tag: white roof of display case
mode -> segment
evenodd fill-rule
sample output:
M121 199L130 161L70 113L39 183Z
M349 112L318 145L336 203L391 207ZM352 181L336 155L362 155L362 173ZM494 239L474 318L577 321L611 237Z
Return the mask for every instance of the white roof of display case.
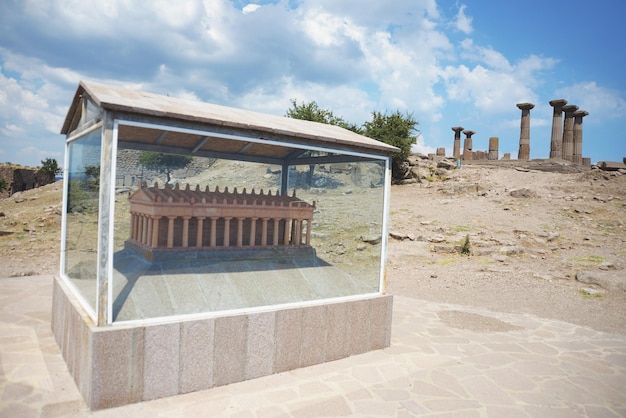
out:
M291 160L302 155L304 151L293 145L298 145L343 151L352 151L380 155L390 155L399 150L395 147L337 126L279 116L155 94L120 87L81 81L65 119L61 133L67 135L76 129L84 111L81 98L86 97L102 110L114 113L116 119L130 121L136 124L119 124L118 141L127 147L162 152L184 153L202 156L231 158L251 161L268 162ZM246 143L246 137L252 140Z

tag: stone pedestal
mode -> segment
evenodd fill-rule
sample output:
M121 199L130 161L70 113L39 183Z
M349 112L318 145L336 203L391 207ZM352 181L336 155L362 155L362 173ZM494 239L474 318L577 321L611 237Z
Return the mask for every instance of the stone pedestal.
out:
M579 165L583 165L582 158L582 148L583 134L582 119L589 114L588 112L583 110L578 111L574 112L573 135L573 147L572 162Z
M535 105L531 103L518 103L516 106L522 111L520 127L520 136L518 156L518 160L528 160L530 157L530 110L534 108Z
M61 279L56 278L53 289L52 312L52 331L71 374L90 409L101 409L207 389L335 360L377 349L388 347L391 339L392 297L387 295L364 295L344 300L291 307L271 307L257 311L201 316L187 319L103 327L96 327Z
M489 140L489 145L488 160L498 160L499 158L499 138L497 137L490 137Z
M472 160L473 158L472 147L473 149L472 139L472 135L475 134L475 131L469 130L464 130L463 132L466 136L464 143L463 160Z
M441 148L437 148L436 153L437 156L440 156L445 157L445 147L439 147Z
M574 113L578 110L578 106L574 105L567 105L562 107L565 114L564 119L563 131L562 152L562 158L568 161L572 161L573 157L573 135Z
M582 165L585 167L591 167L591 158L585 157L583 157L582 160Z
M551 138L551 143L550 154L549 158L553 159L562 157L562 151L563 129L562 120L563 106L567 105L567 100L563 99L556 99L549 102L549 103L553 108L553 116Z
M452 127L452 129L455 133L454 140L453 157L456 159L460 158L461 154L460 149L460 145L461 141L460 134L463 130L465 128L461 127Z

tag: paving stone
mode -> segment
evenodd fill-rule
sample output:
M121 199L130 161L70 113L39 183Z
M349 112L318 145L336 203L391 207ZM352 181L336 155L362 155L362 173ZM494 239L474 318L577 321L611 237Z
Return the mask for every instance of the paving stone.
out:
M419 416L508 417L571 417L575 416L626 417L626 335L604 333L555 320L493 312L450 304L439 304L396 296L394 300L392 346L387 349L219 387L93 413L89 411L75 386L50 330L50 295L52 288L50 277L33 277L0 279L0 357L3 363L0 378L0 416L204 416L208 413L219 416L248 417L388 416L405 417ZM520 327L513 332L484 332L447 326L437 315L443 311L465 312L470 317L483 316ZM240 372L236 354L249 348L239 340L253 332L247 325L226 322L216 326L215 337L233 340L232 353L217 353L231 370L220 370L222 380L229 378L231 372ZM177 334L184 341L189 335L184 329ZM262 321L252 327L267 323Z

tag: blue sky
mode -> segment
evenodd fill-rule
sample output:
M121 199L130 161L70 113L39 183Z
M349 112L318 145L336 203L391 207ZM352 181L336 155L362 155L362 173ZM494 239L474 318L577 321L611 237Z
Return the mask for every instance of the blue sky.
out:
M531 112L531 158L549 157L552 110L547 102L561 97L589 112L583 123L583 155L595 161L620 161L626 154L626 41L622 31L626 5L623 0L567 1L527 0L523 2L498 1L404 0L281 0L252 3L240 0L161 0L149 1L107 0L3 0L0 5L0 161L35 166L48 156L63 162L64 138L59 131L78 82L84 80L114 84L142 90L281 115L289 108L291 99L313 102L356 124L369 120L372 111L399 111L413 113L421 133L416 150L427 153L444 146L452 154L454 125L474 130L473 149L487 150L489 136L500 137L500 155L508 151L516 159L518 149L521 111L514 105L528 101L537 105Z

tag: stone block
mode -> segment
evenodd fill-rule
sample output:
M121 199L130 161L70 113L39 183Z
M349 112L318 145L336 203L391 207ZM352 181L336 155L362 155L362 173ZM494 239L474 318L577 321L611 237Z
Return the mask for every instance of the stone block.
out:
M262 312L264 313L251 314L248 319L247 353L246 360L246 379L250 379L269 375L274 373L274 348L276 343L275 338L275 312Z
M220 386L245 380L245 370L247 349L248 319L246 315L222 317L215 319L215 344L214 367L214 375L215 385Z
M144 379L143 388L143 400L149 400L174 395L178 393L179 383L179 371L180 325L176 323L153 325L145 327L144 341L144 366L143 375Z
M137 389L137 385L132 383L134 379L140 379L144 375L136 367L135 353L143 353L143 329L117 329L103 328L95 330L92 334L91 363L90 390L86 400L91 409L107 408L134 402L142 401L143 392Z
M276 318L275 333L276 337L275 358L275 372L281 372L294 369L300 367L300 358L302 346L302 328L303 308L295 308L282 310L276 312Z
M348 329L346 320L347 316L347 302L343 302L341 303L334 303L327 305L327 319L326 326L327 330L326 347L326 352L325 361L331 361L343 358L348 356L348 348L347 333Z
M185 393L209 388L214 386L214 378L213 374L214 362L214 319L208 319L198 320L183 322L180 325L180 370L179 385L180 393Z
M384 295L372 299L368 301L368 310L369 314L368 321L370 328L370 335L369 339L370 343L368 350L373 350L385 348L390 346L391 338L392 311L393 305L393 295Z
M369 307L373 300L358 300L349 304L347 311L348 316L347 321L347 345L348 355L360 354L368 351L370 336Z
M326 342L327 312L325 305L318 305L303 309L302 328L302 349L300 363L302 367L318 364L324 362L327 343Z

